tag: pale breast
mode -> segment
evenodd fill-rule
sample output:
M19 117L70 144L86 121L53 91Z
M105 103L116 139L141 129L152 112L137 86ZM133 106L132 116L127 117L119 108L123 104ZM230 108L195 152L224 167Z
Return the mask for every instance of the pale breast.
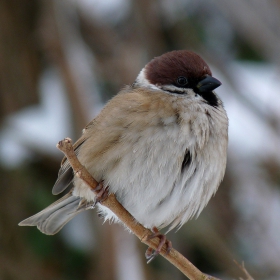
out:
M106 122L106 126L101 125L96 131L95 137L85 142L79 154L80 159L91 173L98 180L104 180L105 184L110 186L110 191L116 194L117 198L130 213L141 223L147 227L163 227L174 221L174 225L185 222L196 212L201 211L215 191L223 176L225 168L227 140L227 118L223 109L216 114L209 116L201 105L189 107L189 100L161 94L153 94L152 100L140 101L137 105L140 109L126 106L113 119ZM83 196L90 200L95 198L79 180L75 178L75 195ZM213 136L226 129L220 140ZM101 144L102 148L98 149L97 145ZM109 135L101 140L101 136ZM190 159L185 159L187 154ZM129 115L125 115L129 110Z

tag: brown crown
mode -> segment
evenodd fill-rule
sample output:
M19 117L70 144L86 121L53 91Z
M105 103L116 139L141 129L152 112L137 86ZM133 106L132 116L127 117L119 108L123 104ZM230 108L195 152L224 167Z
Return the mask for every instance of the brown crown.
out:
M174 84L179 76L183 76L189 79L199 79L206 75L212 75L211 71L209 67L203 59L198 55L193 52L185 50L179 50L177 51L172 51L155 58L149 62L146 66L146 77L149 81L151 83L155 85L157 84L161 85L168 84Z

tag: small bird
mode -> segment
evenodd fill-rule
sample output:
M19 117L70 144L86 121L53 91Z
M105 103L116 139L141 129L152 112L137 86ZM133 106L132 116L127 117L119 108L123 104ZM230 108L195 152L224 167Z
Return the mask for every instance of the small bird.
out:
M117 199L141 225L153 230L155 236L161 237L158 230L169 226L168 231L176 227L180 227L195 215L199 215L217 189L224 176L226 166L228 138L228 118L222 102L213 90L221 85L221 82L214 78L209 67L201 57L192 51L179 50L166 53L151 60L141 71L133 84L122 89L85 128L82 135L74 145L74 148L79 160L97 181L102 183L104 190L115 194ZM109 209L99 203L96 194L79 178L75 176L68 161L64 157L52 194L59 194L69 187L70 191L66 195L43 210L21 222L19 226L36 226L42 232L49 235L55 234L70 220L79 213L97 206L106 219L119 220ZM147 258L152 257L149 252Z

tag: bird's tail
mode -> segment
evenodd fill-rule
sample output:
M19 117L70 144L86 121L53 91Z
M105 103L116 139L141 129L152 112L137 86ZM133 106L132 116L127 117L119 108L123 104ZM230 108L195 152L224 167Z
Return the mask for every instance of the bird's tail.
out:
M36 226L43 233L49 235L53 235L60 231L65 224L78 214L83 211L94 208L94 203L88 203L85 199L75 196L73 196L71 190L70 192L49 206L38 213L26 219L19 223L19 226Z

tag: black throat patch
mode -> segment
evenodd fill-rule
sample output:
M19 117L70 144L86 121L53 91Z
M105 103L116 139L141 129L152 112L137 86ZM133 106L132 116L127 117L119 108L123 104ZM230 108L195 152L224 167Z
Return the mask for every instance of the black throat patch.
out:
M202 96L203 99L206 100L209 105L214 107L218 107L218 99L216 95L212 92L207 92L203 93L197 93L201 96Z

